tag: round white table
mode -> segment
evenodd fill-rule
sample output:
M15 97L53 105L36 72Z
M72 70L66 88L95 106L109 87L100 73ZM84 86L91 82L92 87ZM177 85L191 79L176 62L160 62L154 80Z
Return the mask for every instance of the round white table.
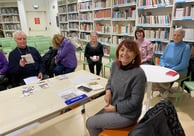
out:
M146 108L146 112L149 108L150 104L150 100L152 89L152 83L166 83L176 81L178 78L179 80L179 74L175 75L176 76L171 76L166 74L168 71L172 71L177 72L173 70L168 68L156 65L141 65L140 67L143 69L146 75L147 81L147 90L146 88L147 93Z

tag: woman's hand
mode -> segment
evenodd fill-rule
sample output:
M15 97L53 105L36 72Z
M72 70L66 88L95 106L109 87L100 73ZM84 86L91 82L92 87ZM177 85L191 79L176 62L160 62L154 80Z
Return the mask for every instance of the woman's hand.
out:
M94 61L92 56L90 56L90 60Z
M96 61L99 61L100 57L101 56L96 56Z
M111 104L111 90L106 90L106 92L104 98L107 105Z
M115 106L114 106L110 104L108 106L107 104L104 108L105 111L111 112L115 112L116 110Z

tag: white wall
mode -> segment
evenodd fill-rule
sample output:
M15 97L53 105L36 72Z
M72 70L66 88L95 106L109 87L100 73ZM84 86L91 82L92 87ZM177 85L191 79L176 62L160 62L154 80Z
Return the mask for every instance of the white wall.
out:
M58 11L57 0L17 0L18 6L20 17L20 18L22 29L27 35L29 34L28 25L27 21L26 12L35 11L46 11L47 15L47 19L48 33L47 35L52 36L56 33L59 33L60 31L58 27L57 26L56 22L56 18ZM38 9L34 9L33 6L34 4L39 5L39 7Z
M25 9L23 3L23 1L19 0L17 1L18 7L20 18L21 27L22 31L24 31L28 36L28 31L27 22Z
M58 11L57 0L50 0L49 5L48 9L49 7L48 13L49 17L48 15L49 26L48 24L49 27L48 27L50 31L51 36L52 36L57 33L60 33L60 31L59 27L57 27L56 17L58 13Z

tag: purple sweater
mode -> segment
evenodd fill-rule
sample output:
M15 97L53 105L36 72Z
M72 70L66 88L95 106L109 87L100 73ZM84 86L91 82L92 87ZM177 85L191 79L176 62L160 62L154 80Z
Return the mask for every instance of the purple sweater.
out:
M7 72L8 66L8 62L6 58L2 52L0 52L0 74L5 74Z
M60 49L59 47L56 57L57 64L59 62L63 65L65 66L63 67L72 68L76 68L77 64L77 60L76 55L75 48L69 40L65 39L64 39L60 46Z

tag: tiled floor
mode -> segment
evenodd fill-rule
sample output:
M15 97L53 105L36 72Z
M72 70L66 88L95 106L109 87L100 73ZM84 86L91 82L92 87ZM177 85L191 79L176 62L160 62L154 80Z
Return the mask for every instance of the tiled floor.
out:
M185 132L186 136L193 136L194 134L194 92L192 92L191 95L192 96L191 99L187 93L184 93L183 96L182 102L181 104L177 106L175 102L175 97L169 97L169 100L173 102L177 111L178 117L181 124ZM160 101L160 97L156 96L158 95L158 92L154 92L151 101L151 106L153 106ZM76 70L84 69L82 64L83 60L83 55L81 61L79 58L79 64ZM109 75L109 71L107 68L106 70L106 75L107 79ZM107 63L108 60L107 59L103 59L103 63ZM173 90L177 91L176 90L176 85L177 84L173 85ZM88 70L88 66L86 66L86 70ZM144 104L146 99L146 98L144 100ZM146 96L146 94L144 95Z

